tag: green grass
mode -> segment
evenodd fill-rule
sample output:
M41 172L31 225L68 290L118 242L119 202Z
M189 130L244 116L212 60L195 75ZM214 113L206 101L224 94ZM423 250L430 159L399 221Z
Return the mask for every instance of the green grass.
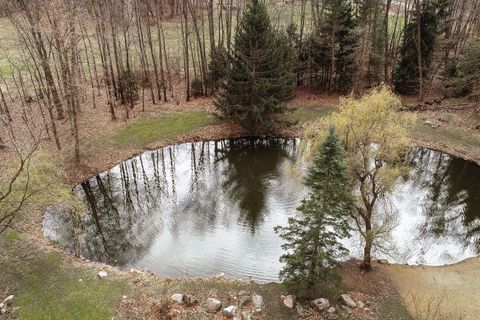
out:
M319 109L304 107L296 107L296 109L294 112L288 113L284 116L284 119L291 122L298 122L298 124L302 124L308 121L315 120L328 115L334 110L330 108L323 108Z
M20 319L110 319L115 315L117 303L124 294L129 294L132 290L129 284L124 280L113 280L113 276L100 280L96 275L96 271L85 267L80 268L64 265L59 254L51 252L46 253L35 246L26 242L17 232L14 237L10 231L4 237L5 242L0 240L0 248L5 251L0 260L0 282L2 291L6 288L15 295L14 306L19 308L16 315Z
M199 111L197 112L181 113L174 115L169 115L148 119L138 121L117 130L103 138L101 142L106 142L116 147L134 146L140 149L144 149L150 144L157 141L165 141L181 135L186 134L202 127L216 123L215 116L205 111Z
M435 141L436 140L449 145L462 145L467 148L472 147L480 147L480 139L470 135L462 130L453 128L449 128L442 126L435 128L433 128L419 120L418 119L413 129L414 133L422 135L422 136L435 137Z

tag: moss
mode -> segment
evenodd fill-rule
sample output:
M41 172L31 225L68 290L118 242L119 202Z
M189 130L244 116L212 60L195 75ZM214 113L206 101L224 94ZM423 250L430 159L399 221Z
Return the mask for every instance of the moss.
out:
M203 111L182 113L177 114L142 120L136 122L128 125L115 131L106 137L107 142L117 147L134 146L143 149L151 143L158 141L164 141L189 132L202 127L213 124L217 121L213 114Z
M7 252L0 260L0 282L19 299L15 301L15 306L19 308L16 315L21 319L111 319L115 314L116 307L122 296L131 292L132 288L125 280L112 278L100 279L96 276L96 270L85 267L76 267L64 262L58 253L46 253L34 245L16 236L14 240L8 240L0 241L0 247ZM13 238L7 234L6 238Z
M17 231L13 230L14 231L9 231L4 234L3 236L5 240L5 241L10 243L15 241L19 239L20 239L20 235Z

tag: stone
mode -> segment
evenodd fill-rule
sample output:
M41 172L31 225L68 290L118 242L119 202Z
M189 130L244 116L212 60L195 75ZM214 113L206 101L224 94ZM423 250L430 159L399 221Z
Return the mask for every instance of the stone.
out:
M238 309L237 307L232 305L233 306L231 306L224 308L222 312L223 314L224 315L228 317L233 317L237 311Z
M105 271L102 271L98 272L98 277L101 278L106 278L108 275L109 274Z
M287 307L291 309L295 306L296 300L296 296L292 295L287 295L283 300L283 304Z
M376 261L380 264L389 264L389 261L386 259L379 259Z
M171 299L177 303L181 303L179 304L183 303L183 295L181 294L176 293L178 294L173 294L171 297Z
M238 292L237 295L237 296L241 297L242 296L249 296L249 292L245 290L242 290Z
M206 307L208 312L216 312L219 310L221 306L221 302L219 300L212 298L208 298L206 303Z
M300 317L304 317L307 313L307 311L305 307L300 304L296 304L296 310L298 314Z
M3 302L4 305L7 306L11 305L13 303L14 295L10 295L4 299Z
M242 314L243 320L251 320L252 318L251 312L249 311L246 311L242 312Z
M353 299L347 294L342 294L341 296L341 300L344 304L346 306L350 308L356 308L357 306L357 305Z
M246 305L251 301L251 298L248 296L241 296L238 304L240 308L241 308Z
M312 301L311 300L311 305L315 308L316 308L320 311L322 311L326 309L330 306L330 304L328 300L324 298L319 298Z
M365 305L362 301L358 301L356 302L357 306L358 307L363 309L365 306Z
M328 308L327 312L331 314L332 314L336 312L336 308L332 306L333 307Z
M252 297L252 301L254 306L254 310L257 314L258 313L262 312L264 306L263 297L259 295L255 295Z
M352 313L352 309L347 306L343 305L342 304L342 309L346 314L350 314Z
M183 304L184 302L186 306L191 306L199 302L198 301L195 297L194 297L190 295L184 295L183 298Z

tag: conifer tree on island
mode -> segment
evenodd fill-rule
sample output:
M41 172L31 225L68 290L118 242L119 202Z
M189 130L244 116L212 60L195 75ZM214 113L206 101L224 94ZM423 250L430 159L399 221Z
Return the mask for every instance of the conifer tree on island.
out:
M295 80L292 70L290 48L285 39L273 30L265 4L258 0L249 1L236 30L235 41L233 50L229 55L229 67L225 82L221 86L216 98L215 105L224 117L238 121L241 125L252 133L256 134L275 130L281 122L276 116L288 110L283 103L294 96Z
M327 136L321 146L312 166L309 170L305 183L311 190L298 209L302 215L297 218L290 218L287 227L276 227L275 230L285 241L283 248L288 251L279 260L285 263L285 268L281 271L280 276L290 291L302 295L308 295L319 281L329 284L339 278L335 270L339 259L348 252L338 240L349 236L350 228L347 220L353 208L352 184L349 178L338 136L333 127L331 127Z

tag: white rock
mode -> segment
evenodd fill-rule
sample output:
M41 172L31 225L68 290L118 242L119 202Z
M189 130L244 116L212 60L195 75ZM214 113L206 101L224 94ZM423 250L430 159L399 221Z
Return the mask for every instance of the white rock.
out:
M322 311L326 309L330 306L330 304L328 300L324 298L319 298L312 301L311 300L311 305L315 308L316 308L320 311Z
M336 312L336 308L332 306L333 307L331 307L326 311L331 314Z
M238 308L237 307L232 305L233 306L231 306L224 308L222 312L223 314L224 315L228 317L233 317L236 312Z
M128 298L126 297L128 296L124 295L122 297L124 300Z
M347 306L343 305L342 304L342 309L346 314L350 314L352 313L352 309Z
M208 312L217 312L221 306L221 302L219 300L212 298L208 298L206 303L206 307Z
M357 301L356 303L359 308L364 308L365 306L365 304L361 301Z
M184 295L176 293L178 294L173 294L171 297L171 299L177 303L181 304L182 302L183 304L183 296Z
M251 315L250 311L246 311L242 312L242 314L243 320L250 320L252 319L252 315Z
M348 307L351 308L356 308L357 306L357 305L353 299L347 294L342 294L341 297L342 302Z
M108 275L109 274L105 271L100 271L99 273L98 271L98 276L101 278L106 278Z
M292 295L287 295L283 300L283 304L287 307L291 309L295 306L296 298L296 296Z
M252 301L254 306L254 310L257 314L258 313L262 312L264 306L263 297L259 295L255 295L252 297Z
M238 292L237 295L237 296L241 297L239 296L248 296L249 294L249 292L245 290L242 290Z
M13 301L14 297L14 295L10 295L3 300L3 304L6 306L10 305Z

